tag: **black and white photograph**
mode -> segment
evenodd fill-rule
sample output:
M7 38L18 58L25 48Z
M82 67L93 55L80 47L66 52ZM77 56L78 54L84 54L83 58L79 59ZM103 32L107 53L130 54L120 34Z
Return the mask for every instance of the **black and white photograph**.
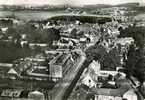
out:
M145 0L0 0L0 100L145 100Z

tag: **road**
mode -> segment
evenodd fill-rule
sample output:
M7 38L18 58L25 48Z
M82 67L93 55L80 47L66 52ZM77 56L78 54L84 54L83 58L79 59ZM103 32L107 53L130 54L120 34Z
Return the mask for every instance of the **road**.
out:
M62 99L64 95L67 95L65 94L67 90L72 83L73 79L74 80L82 66L86 59L85 54L82 53L84 52L78 51L80 54L80 58L79 56L77 61L72 68L68 74L67 75L66 74L64 78L60 80L50 93L48 94L49 98L48 100L64 100Z
M83 52L84 51L91 46L97 44L95 43L99 40L99 36L93 43L89 43L85 48L82 52L82 50L80 49L75 49L74 51L78 53L80 56L78 61L77 59L77 61L74 65L72 70L70 70L70 71L67 76L66 74L65 77L59 81L59 84L58 82L50 93L49 91L48 98L49 96L48 100L67 100L67 99L69 95L72 91L80 77L82 73L85 68L86 67L87 67L89 63L87 62L86 61L86 54Z

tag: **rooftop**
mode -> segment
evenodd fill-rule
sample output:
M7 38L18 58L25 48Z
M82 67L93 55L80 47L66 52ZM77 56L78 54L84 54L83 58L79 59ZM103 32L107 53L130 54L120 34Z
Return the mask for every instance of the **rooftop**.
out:
M116 96L120 97L124 95L123 94L127 92L129 89L128 87L120 87L122 88L115 89L101 88L99 88L95 89L95 88L91 90L91 92L97 95L101 95L112 96Z
M0 63L0 67L7 67L11 68L13 65L14 64L6 63Z
M62 53L60 54L51 61L50 60L51 65L52 63L58 65L63 65L66 60L67 60L69 56L70 55L66 53Z

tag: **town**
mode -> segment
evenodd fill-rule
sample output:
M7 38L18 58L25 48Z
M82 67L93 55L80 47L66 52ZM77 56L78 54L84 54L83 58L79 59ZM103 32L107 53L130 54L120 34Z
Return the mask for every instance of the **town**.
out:
M101 7L90 11L82 8L74 8L66 6L65 11L70 14L54 16L43 20L24 20L20 18L17 18L17 15L5 16L0 17L0 92L0 100L144 100L145 98L145 34L145 17L139 15L139 11L144 8L144 6L130 6L117 6ZM28 10L33 10L31 6Z

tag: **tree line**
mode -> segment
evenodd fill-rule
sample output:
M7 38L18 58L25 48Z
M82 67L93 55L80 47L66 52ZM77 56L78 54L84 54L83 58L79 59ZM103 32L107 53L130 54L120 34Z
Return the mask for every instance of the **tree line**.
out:
M118 37L133 37L135 41L135 43L134 44L130 46L127 56L128 59L127 60L125 64L125 69L126 67L128 76L132 75L138 78L140 82L141 82L145 81L145 27L138 27L135 25L131 26L129 26L129 27L123 30L124 29L120 28L120 36Z

